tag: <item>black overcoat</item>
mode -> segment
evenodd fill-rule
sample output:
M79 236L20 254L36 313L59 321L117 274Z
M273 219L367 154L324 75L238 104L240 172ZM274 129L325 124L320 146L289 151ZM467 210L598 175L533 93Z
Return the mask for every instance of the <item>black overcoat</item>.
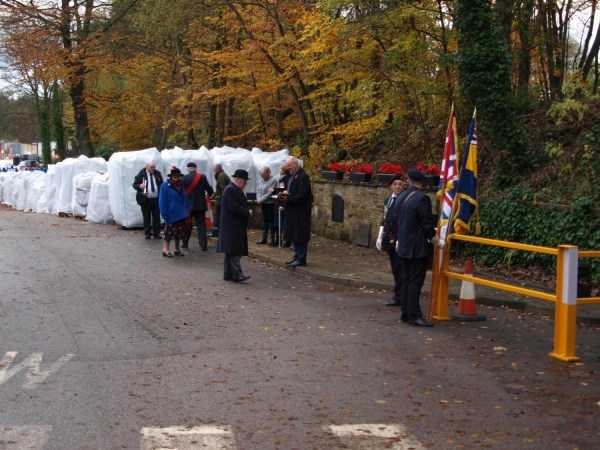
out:
M208 207L206 202L205 195L211 196L213 193L213 189L210 185L205 175L201 174L198 182L187 196L191 206L191 211L207 211ZM197 171L192 171L181 178L183 186L187 189L192 183L196 177Z
M149 189L148 183L146 167L136 175L134 180L133 187L136 191L136 201L140 206L144 206L146 203L147 197L143 194L143 190L139 187L144 181ZM156 188L160 193L160 188L163 182L162 174L157 170L155 170L154 175L155 180L157 185Z
M285 209L286 219L284 233L284 240L296 242L309 242L311 230L311 212L312 200L311 183L309 175L300 167L297 172L291 176L291 184L288 190L289 194L286 203Z
M395 215L396 212L393 207L395 202L389 203L393 196L388 196L384 201L383 217L381 222L381 226L384 227L382 238L382 250L385 251L395 250L395 237L397 234L397 218ZM390 243L391 236L394 236L394 242Z
M221 202L221 211L217 252L222 253L240 256L248 256L248 250L247 226L250 215L248 203L245 195L241 189L232 182L227 186L223 192Z
M398 255L403 258L410 258L408 259L430 257L433 249L432 245L427 241L435 235L435 225L434 218L432 214L432 204L430 198L416 187L412 186L395 199L394 207L399 207L407 196L416 191L417 192L408 199L398 217Z

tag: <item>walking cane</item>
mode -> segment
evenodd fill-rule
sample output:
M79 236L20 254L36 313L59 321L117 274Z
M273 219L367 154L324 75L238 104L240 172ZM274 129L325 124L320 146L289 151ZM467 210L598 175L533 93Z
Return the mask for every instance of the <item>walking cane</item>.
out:
M282 243L281 226L281 211L278 207L278 233L279 231L278 238L279 236L278 248L282 248L281 241Z

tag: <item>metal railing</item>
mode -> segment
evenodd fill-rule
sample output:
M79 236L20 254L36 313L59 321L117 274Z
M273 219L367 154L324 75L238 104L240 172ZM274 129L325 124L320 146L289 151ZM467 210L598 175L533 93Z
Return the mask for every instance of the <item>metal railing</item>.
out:
M600 304L600 298L577 298L577 275L579 258L600 258L600 251L584 251L580 252L576 246L562 245L557 248L544 247L465 235L452 235L451 240L463 241L552 255L557 257L557 278L555 295L476 277L454 273L449 271L449 258L444 258L440 272L441 277L433 314L434 318L438 320L451 320L448 316L448 287L450 278L456 279L545 300L555 302L555 318L554 351L549 355L565 361L578 361L579 359L575 354L575 339L577 304Z

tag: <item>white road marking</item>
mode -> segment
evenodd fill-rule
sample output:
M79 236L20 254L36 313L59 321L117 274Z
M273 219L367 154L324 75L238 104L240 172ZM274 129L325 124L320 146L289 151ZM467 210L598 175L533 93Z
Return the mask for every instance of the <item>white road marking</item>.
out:
M141 431L142 436L140 450L192 450L199 449L206 450L231 448L235 448L235 439L231 426L173 426L164 428L154 427L144 427Z
M339 437L343 444L352 449L374 449L389 448L397 450L425 450L425 447L413 436L408 431L406 427L398 424L346 424L344 425L337 425L325 426L324 428L333 434Z
M26 381L23 386L23 389L33 389L47 378L54 373L64 364L74 357L74 354L66 354L59 358L56 362L51 364L46 370L40 371L43 353L33 353L21 362L8 369L19 352L6 352L0 363L0 385L22 370L26 370Z
M50 435L53 426L40 425L20 426L12 426L0 425L0 448L4 448L14 450L39 450L43 449Z

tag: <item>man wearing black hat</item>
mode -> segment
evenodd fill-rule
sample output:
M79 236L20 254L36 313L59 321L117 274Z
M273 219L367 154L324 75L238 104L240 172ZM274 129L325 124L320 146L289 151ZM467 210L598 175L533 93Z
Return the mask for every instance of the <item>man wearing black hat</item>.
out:
M218 240L217 249L217 253L225 253L224 266L224 280L230 280L236 282L248 280L251 276L245 276L242 271L240 263L242 256L248 256L248 248L247 227L248 221L253 215L252 211L249 207L246 197L243 191L248 181L248 172L244 170L238 169L234 173L232 182L227 186L223 192L221 200L221 206L220 229Z
M397 252L401 260L402 273L401 320L414 326L429 327L434 325L423 319L419 301L426 274L428 260L432 252L430 241L442 249L445 241L437 239L435 228L431 199L421 191L423 186L424 174L418 169L411 169L408 173L409 188L397 198L393 206L398 210L397 226L398 232L396 246Z
M204 252L207 250L206 218L206 212L208 208L205 195L210 197L214 192L208 181L206 176L197 172L197 165L193 162L188 162L187 167L188 173L181 179L192 208L190 212L191 218L196 224L200 246ZM182 248L188 248L188 244L192 231L190 227L187 238L182 243Z
M380 227L379 235L376 244L377 249L381 251L387 251L389 257L391 269L394 277L394 296L392 300L385 305L387 306L401 306L401 292L402 278L401 261L395 248L397 233L397 210L392 207L396 199L404 190L406 186L403 180L403 176L397 173L389 183L392 194L384 200L383 216Z

